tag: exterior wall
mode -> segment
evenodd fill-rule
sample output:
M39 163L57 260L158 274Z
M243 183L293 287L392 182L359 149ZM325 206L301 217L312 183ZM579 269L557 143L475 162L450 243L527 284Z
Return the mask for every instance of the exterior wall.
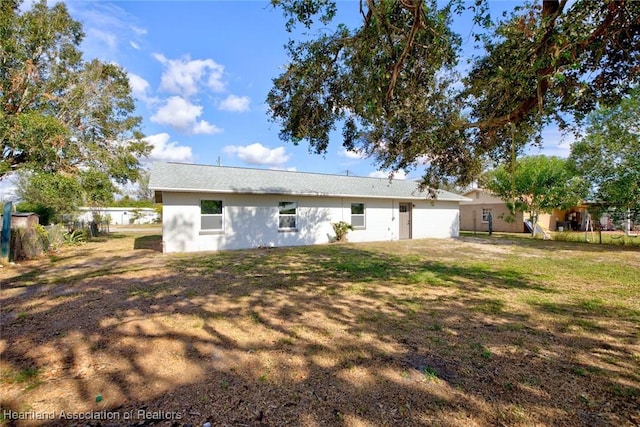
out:
M462 202L460 205L460 229L466 231L488 231L488 222L482 221L483 209L490 209L493 217L493 232L510 232L515 233L524 232L524 216L522 212L516 212L515 218L514 222L506 222L503 218L512 215L504 202L496 203L468 204L470 202Z
M356 242L395 240L399 239L398 200L359 198L317 197L274 195L249 195L235 194L163 192L163 243L165 252L189 252L252 248L257 247L309 245L327 243L335 238L331 223L340 221L351 222L351 203L365 203L365 228L352 230L346 235L349 241ZM418 201L413 208L413 237L454 237L458 235L458 202L434 202L433 206L428 202ZM200 231L200 200L223 200L223 231ZM278 202L297 202L297 231L278 231Z
M94 209L84 207L79 209L83 212L78 217L78 221L93 222L93 213L96 212L104 217L109 216L111 225L126 225L130 224L130 220L133 216L134 211L140 211L141 217L135 220L133 224L150 224L154 222L158 216L157 212L151 208L120 207L98 208Z

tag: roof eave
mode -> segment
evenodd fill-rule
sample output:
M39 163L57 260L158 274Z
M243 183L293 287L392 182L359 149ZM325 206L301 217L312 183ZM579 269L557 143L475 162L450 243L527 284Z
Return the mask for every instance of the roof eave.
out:
M438 196L433 200L426 196L426 192L424 197L416 196L388 195L353 194L307 192L276 192L249 190L242 191L232 190L222 190L195 188L179 188L157 187L149 187L149 189L158 192L175 192L219 194L238 194L261 195L282 195L291 196L314 197L366 198L379 199L412 200L426 200L449 201L466 201L473 200L462 196L451 197L447 196L442 197Z

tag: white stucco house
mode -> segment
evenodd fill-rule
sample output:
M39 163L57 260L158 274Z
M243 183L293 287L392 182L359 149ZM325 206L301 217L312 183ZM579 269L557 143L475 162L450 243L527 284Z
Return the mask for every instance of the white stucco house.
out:
M470 199L445 191L437 191L435 200L419 190L416 182L410 181L273 170L159 162L152 165L149 186L155 193L156 201L163 204L162 228L164 252L187 252L319 244L331 242L335 236L331 223L345 221L356 228L347 235L350 242L378 241L423 238L446 238L457 237L459 233L459 202Z

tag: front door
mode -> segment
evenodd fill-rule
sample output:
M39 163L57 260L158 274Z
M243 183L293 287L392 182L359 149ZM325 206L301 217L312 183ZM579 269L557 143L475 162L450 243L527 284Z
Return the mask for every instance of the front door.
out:
M411 228L412 230L411 221L411 203L399 203L399 222L400 220L399 229L399 239L411 239Z

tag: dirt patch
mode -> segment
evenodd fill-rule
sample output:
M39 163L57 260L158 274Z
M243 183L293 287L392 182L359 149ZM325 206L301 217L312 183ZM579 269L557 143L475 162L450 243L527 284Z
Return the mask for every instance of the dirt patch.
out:
M639 425L640 388L640 288L635 280L640 254L632 251L567 250L566 243L501 241L487 239L429 240L254 250L168 256L158 252L159 237L137 234L69 248L47 258L0 270L2 407L7 425L200 425L209 420L213 425L476 426Z

